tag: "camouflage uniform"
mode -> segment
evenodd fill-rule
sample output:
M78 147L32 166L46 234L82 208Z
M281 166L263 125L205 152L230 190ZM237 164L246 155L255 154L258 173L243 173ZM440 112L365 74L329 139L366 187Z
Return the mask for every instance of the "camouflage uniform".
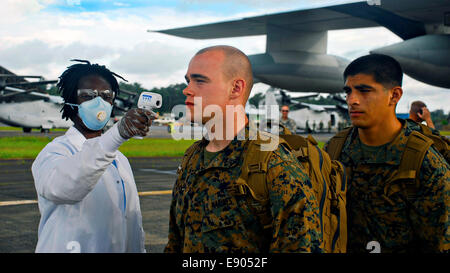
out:
M249 196L241 196L233 194L235 182L240 175L243 162L243 156L246 152L248 140L239 140L235 138L225 149L221 151L209 162L204 162L204 151L208 143L204 138L200 143L195 150L185 169L179 168L177 180L174 187L170 211L169 240L164 252L236 252L241 253L276 252L321 252L320 245L322 241L318 216L319 212L318 203L312 191L312 186L308 177L301 169L292 163L297 159L281 145L274 151L269 161L267 177L273 222L271 234L265 234L263 228L246 200ZM248 139L248 127L246 133Z
M450 247L449 213L450 177L449 165L441 155L431 146L426 154L421 167L419 176L420 186L415 189L416 197L409 201L405 201L408 195L405 191L398 192L387 197L383 192L387 181L396 173L407 139L412 130L420 131L420 127L416 123L402 121L403 127L400 134L390 143L380 146L370 154L364 153L363 145L359 139L357 131L354 127L345 142L339 159L346 167L351 169L347 198L348 222L348 252L368 252L365 247L369 241L376 241L380 243L382 253L387 252L431 252L448 251Z
M291 133L294 134L296 133L296 129L297 127L296 123L293 119L289 118L286 120L285 120L282 118L281 117L279 123L284 126L288 128Z
M440 134L439 130L430 127L425 124L423 125L425 125L429 128L434 135L440 135ZM408 118L409 119L405 119L409 122L407 123L411 123L411 125L414 123L422 124L422 122L417 122L413 120ZM419 129L414 129L419 131L421 130ZM419 128L418 126L417 128Z

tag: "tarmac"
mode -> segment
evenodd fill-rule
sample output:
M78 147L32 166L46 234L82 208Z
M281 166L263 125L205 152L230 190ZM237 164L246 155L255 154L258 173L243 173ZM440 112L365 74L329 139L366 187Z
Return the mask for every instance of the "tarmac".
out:
M0 253L28 253L33 252L37 243L40 215L37 203L37 197L31 172L31 165L34 160L0 160ZM145 234L145 247L148 252L162 253L167 241L170 202L171 198L171 191L176 178L175 174L181 158L129 158L133 171L138 191L140 195L140 203Z
M37 203L37 197L31 172L32 159L24 160L0 160L0 253L33 253L37 243L40 215ZM154 158L128 158L132 168L140 198L140 203L145 234L145 248L148 253L162 253L167 242L169 217L169 210L171 199L171 193L176 177L176 170L182 158L164 157L156 157ZM170 138L166 128L154 129L150 137L163 138ZM62 134L65 132L52 132L44 134L33 132L25 135L43 135L54 137ZM320 134L313 136L320 141L327 141L332 134ZM24 135L21 131L14 132L0 132L0 137L18 135Z

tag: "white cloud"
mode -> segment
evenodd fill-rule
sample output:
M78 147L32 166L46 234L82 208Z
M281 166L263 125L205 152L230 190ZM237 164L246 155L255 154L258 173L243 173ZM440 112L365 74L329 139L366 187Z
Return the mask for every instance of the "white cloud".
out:
M373 28L368 28L328 31L328 53L330 54L342 56L350 59L358 57L369 53L370 50L386 46L390 44L401 42L403 40L390 31L382 27L377 27Z
M120 56L112 61L111 65L126 73L137 74L154 74L163 77L180 69L180 64L184 63L188 63L190 57L196 52L182 47L178 47L155 41L153 42L143 42L138 44L131 48L124 50L120 53Z
M60 74L66 66L70 64L69 60L75 58L93 60L101 60L109 56L113 56L114 50L106 47L86 45L79 42L76 42L66 46L53 46L41 40L31 40L17 45L2 49L0 53L1 66L2 65L16 73L40 74L48 78L54 78ZM52 67L55 66L60 67L60 71L58 73L52 72Z
M114 2L113 4L114 6L123 7L127 7L131 5L127 3L118 2Z
M3 0L1 4L0 13L0 25L9 25L26 20L29 16L34 15L38 13L48 5L54 2L53 0Z
M210 10L197 10L153 7L147 8L129 8L98 12L67 13L46 11L45 7L53 1L22 0L18 1L7 0L6 5L2 3L0 11L0 21L5 27L0 28L0 64L16 73L41 74L50 80L58 77L70 63L71 58L88 59L95 63L104 64L113 71L123 76L131 82L139 82L146 88L159 87L182 82L190 59L197 50L210 45L225 44L238 47L247 54L263 53L265 49L265 36L204 40L192 40L146 31L171 28L238 19L282 10L299 8L298 1L291 0L273 1L264 1L244 0L240 2L255 6L253 10L240 13L223 14ZM329 31L328 53L352 59L368 53L371 49L402 41L396 35L383 28ZM405 77L404 86L405 92L398 109L403 112L408 108L408 102L420 96L429 106L431 110L442 108L450 111L450 103L447 89L433 87ZM318 5L336 1L319 1L314 3ZM259 84L258 92L267 86ZM313 1L301 2L302 7ZM203 0L193 0L190 2L200 2Z
M344 57L351 61L361 56L369 54L371 50L403 41L397 36L390 31L381 27L376 28L370 28L330 31L328 39L328 53ZM404 74L403 87L404 93L397 107L397 112L401 113L405 113L409 112L409 108L412 101L419 100L423 100L431 111L444 108L446 112L450 111L450 97L448 94L450 90L429 85L418 81Z
M66 0L67 5L72 6L77 6L81 5L81 0Z
M162 8L148 11L141 10L138 12L150 14L147 18L137 15L132 12L112 11L108 13L92 12L58 14L43 12L33 16L33 20L21 22L14 28L0 30L0 64L17 73L41 73L47 78L56 78L70 64L69 60L73 58L87 59L110 66L113 71L121 74L130 81L136 81L142 83L147 89L156 86L163 86L174 83L184 82L184 74L190 59L196 51L203 47L219 44L227 44L236 46L241 48L248 54L264 52L265 41L264 37L251 37L231 39L199 40L184 39L154 32L147 32L148 29L156 30L180 26L180 22L187 24L198 24L220 20L226 17L214 17L210 15L200 16L196 13L181 14L173 10Z
M404 93L397 107L397 112L401 112L405 113L409 112L409 108L411 103L416 100L420 100L424 101L428 108L432 111L439 109L444 109L447 114L450 110L449 90L448 89L431 86L413 79L405 74L404 79L403 89Z

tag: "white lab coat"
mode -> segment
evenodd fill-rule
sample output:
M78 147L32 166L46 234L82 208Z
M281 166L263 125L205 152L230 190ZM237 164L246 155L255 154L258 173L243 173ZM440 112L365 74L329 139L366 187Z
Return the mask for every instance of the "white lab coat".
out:
M35 252L145 252L144 241L145 236L142 226L142 218L137 190L131 168L127 159L117 148L111 149L111 143L121 138L115 125L110 130L101 136L87 140L76 128L72 127L62 136L56 138L43 149L32 164L32 172L38 197L38 203L41 216L38 233L38 241Z

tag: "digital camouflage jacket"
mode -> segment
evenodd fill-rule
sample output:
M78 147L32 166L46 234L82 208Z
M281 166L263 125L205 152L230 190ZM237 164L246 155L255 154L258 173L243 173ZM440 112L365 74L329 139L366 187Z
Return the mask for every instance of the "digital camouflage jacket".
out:
M169 239L164 252L220 252L231 253L290 252L320 252L321 236L320 230L318 202L314 196L309 178L296 164L292 164L296 159L288 150L281 145L273 152L268 164L267 181L270 194L270 209L273 219L271 234L265 234L263 228L246 200L247 196L234 195L235 182L240 175L243 161L243 156L246 152L248 140L247 136L246 140L240 140L236 138L223 150L217 153L216 157L205 164L204 159L204 151L208 141L204 139L198 145L194 144L190 149L196 149L185 169L178 168L178 178L174 186L170 212ZM248 127L245 132L248 136Z
M415 197L408 201L408 194L404 191L398 192L390 196L386 196L384 189L389 178L393 176L398 168L407 139L412 130L421 130L416 123L402 121L403 127L400 134L391 143L381 146L375 152L364 155L357 131L354 127L345 142L339 160L350 170L349 185L347 195L348 225L348 252L368 252L366 247L369 242L375 241L380 244L381 252L437 252L448 251L450 247L449 213L450 207L450 172L448 162L431 146L424 158L419 175L420 185L415 190Z
M279 123L289 129L289 131L293 134L297 133L296 132L297 125L295 121L293 119L289 118L286 120L282 120L284 119L280 118Z

